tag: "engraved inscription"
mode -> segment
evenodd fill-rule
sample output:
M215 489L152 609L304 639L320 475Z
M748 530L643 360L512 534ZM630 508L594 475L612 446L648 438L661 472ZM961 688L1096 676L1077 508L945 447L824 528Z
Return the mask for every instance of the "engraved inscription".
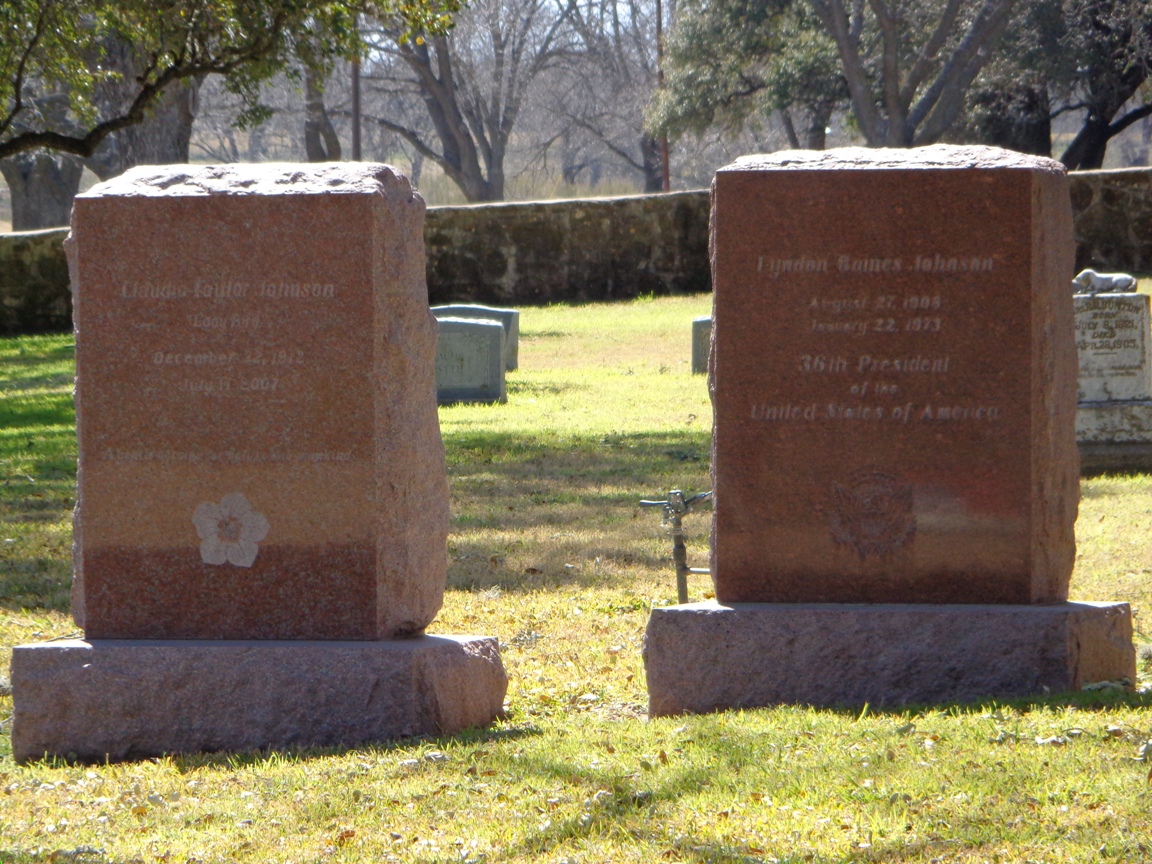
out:
M437 353L435 373L438 386L446 388L457 387L476 387L491 384L491 367L489 362L491 341L489 336L449 331L441 331L441 346Z
M1099 357L1129 352L1124 358L1119 358L1108 366L1110 371L1143 366L1143 357L1135 352L1143 347L1144 337L1141 319L1145 310L1143 301L1117 298L1086 297L1082 299L1078 297L1076 301L1076 319L1075 326L1078 350Z
M212 300L216 301L254 299L277 300L309 300L332 299L337 296L336 285L312 282L246 283L223 279L218 281L198 280L191 284L149 284L121 283L119 294L120 299L169 301L190 300Z
M884 291L832 292L806 296L799 319L780 319L798 323L814 350L797 356L795 370L815 387L825 389L824 381L842 391L831 397L802 395L796 390L751 402L748 418L763 422L906 424L915 423L996 423L1004 418L1004 407L995 397L968 393L961 399L947 395L946 385L957 364L951 353L949 317L956 309L954 298L930 282L928 289L906 290L896 286ZM833 277L923 273L932 275L954 273L964 276L951 284L959 288L976 286L974 274L989 273L998 265L995 257L984 255L955 256L928 252L904 256L802 256L791 258L760 256L756 268L771 279L810 286L813 277L831 290Z
M826 334L842 334L864 335L870 333L893 334L904 332L913 333L939 333L944 327L944 317L940 315L916 313L939 312L944 306L943 295L906 295L882 294L873 296L867 295L845 298L813 297L808 305L810 316L810 332ZM883 313L866 317L841 318L852 314L865 316L870 312Z
M1130 294L1126 295L1081 295L1074 297L1076 338L1079 360L1079 388L1078 397L1080 401L1112 401L1152 399L1152 359L1149 355L1149 299L1144 295Z
M219 314L198 313L187 315L185 320L190 327L197 329L224 330L236 330L257 329L264 323L264 319L257 313Z
M841 254L825 257L810 257L780 258L760 255L757 261L757 272L765 274L772 280L788 274L846 274L850 275L883 274L906 272L939 274L946 273L977 273L994 271L995 258L978 255L952 256L925 252L908 258L875 256L864 257Z

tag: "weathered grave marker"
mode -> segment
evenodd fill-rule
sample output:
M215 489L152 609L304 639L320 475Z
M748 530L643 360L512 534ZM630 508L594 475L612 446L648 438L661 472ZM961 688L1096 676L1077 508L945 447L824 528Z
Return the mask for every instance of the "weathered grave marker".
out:
M1152 435L1152 339L1150 332L1149 296L1134 293L1079 293L1074 296L1080 371L1079 403L1077 413L1077 437L1087 466L1091 469L1126 468L1145 454Z
M519 310L493 307L476 304L451 304L432 307L433 314L438 318L453 318L491 320L499 321L503 325L505 332L505 370L512 371L518 369Z
M460 402L506 402L505 366L505 330L499 321L445 317L438 319L439 335L435 365L438 401L442 404Z
M701 316L693 319L692 332L692 345L691 370L693 374L706 374L707 370L712 326L712 316Z
M18 647L13 655L14 753L18 759L72 752L85 759L120 758L183 750L350 743L488 721L500 707L505 682L495 643L482 637L415 638L400 642L372 641L420 634L441 605L446 569L447 487L434 393L435 323L427 308L422 237L424 204L405 179L381 165L145 167L94 188L76 200L69 250L76 304L79 471L73 609L89 640ZM356 669L355 682L333 673Z
M714 408L712 571L718 604L655 610L648 631L649 688L654 713L790 700L898 702L949 697L926 678L901 672L922 663L925 652L946 653L956 699L1074 686L1083 673L1134 669L1127 605L1062 604L1072 572L1079 476L1075 435L1076 360L1071 295L1071 214L1064 170L1055 162L993 149L940 146L903 151L854 149L747 157L717 173L713 187L714 292L712 389ZM1007 604L1054 604L1014 607L1027 638L994 652L965 652L970 635L1003 629ZM1101 648L1092 664L1066 652L1046 666L1036 658L1070 635ZM804 685L831 656L860 659L836 665L835 683ZM894 620L922 621L934 637L925 641L888 628ZM717 685L701 687L699 662L683 662L694 651L726 666L709 670ZM811 636L796 639L797 606L803 603ZM727 628L721 647L700 642L715 627ZM883 630L888 648L878 654L868 633ZM882 604L912 604L893 620ZM1018 663L1011 675L980 663ZM1036 643L1058 630L1052 646Z
M1082 402L1102 402L1141 399L1152 399L1152 358L1150 354L1149 323L1149 296L1137 293L1074 295L1076 336L1079 362L1079 385L1078 400Z

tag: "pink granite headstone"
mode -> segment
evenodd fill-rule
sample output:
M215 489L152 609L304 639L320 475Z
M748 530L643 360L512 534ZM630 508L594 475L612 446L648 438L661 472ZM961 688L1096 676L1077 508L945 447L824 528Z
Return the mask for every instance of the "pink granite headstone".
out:
M1066 176L1057 162L990 148L937 146L906 151L852 149L746 157L717 173L713 189L714 347L710 381L715 409L713 574L720 602L828 602L1032 603L1065 599L1075 552L1073 529L1078 503L1078 459L1074 434L1076 371L1070 282L1074 249Z
M716 173L712 203L714 313L709 382L714 406L712 571L716 600L653 610L644 639L650 716L791 703L852 707L1013 697L1136 678L1128 604L1067 602L1079 488L1075 426L1077 359L1073 338L1071 210L1064 168L1051 160L984 147L937 146L907 150L794 151L747 157Z
M75 614L89 638L297 639L379 639L422 631L440 607L446 574L447 486L436 409L434 373L436 326L427 305L422 234L424 203L403 178L382 165L141 167L76 198L69 245L76 309L79 488L75 525Z

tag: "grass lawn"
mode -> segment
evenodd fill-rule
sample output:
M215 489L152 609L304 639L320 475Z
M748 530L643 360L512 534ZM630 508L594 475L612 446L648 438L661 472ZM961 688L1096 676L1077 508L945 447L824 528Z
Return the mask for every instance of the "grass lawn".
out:
M667 541L656 513L638 508L637 501L677 486L691 493L708 488L709 409L704 378L689 374L690 318L709 312L709 297L523 310L520 370L509 374L508 405L441 408L452 490L449 591L434 631L499 635L510 680L507 719L489 730L347 751L199 755L108 766L14 765L8 740L11 694L0 688L0 864L287 862L771 862L982 862L1131 861L1152 858L1152 786L1143 747L1152 737L1152 697L1104 690L1025 701L893 712L843 712L792 707L648 721L640 648L648 609L676 599ZM75 633L68 611L75 448L71 402L72 342L62 336L0 340L0 676L6 675L10 645ZM1139 625L1152 606L1152 477L1085 479L1073 597L1132 601ZM704 565L707 513L687 517L690 564ZM691 598L705 597L708 577L692 577Z

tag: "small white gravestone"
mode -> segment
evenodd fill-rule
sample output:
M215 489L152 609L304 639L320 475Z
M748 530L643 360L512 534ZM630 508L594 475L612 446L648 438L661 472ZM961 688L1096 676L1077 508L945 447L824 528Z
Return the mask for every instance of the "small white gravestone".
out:
M476 304L452 304L432 307L431 311L437 319L448 318L495 320L501 323L505 332L505 369L509 371L518 369L518 358L519 310L493 307Z
M708 354L709 354L712 322L711 316L693 318L692 331L692 347L691 368L692 374L707 374Z
M459 402L505 402L505 329L499 321L461 318L442 318L438 320L440 330L436 356L435 373L437 388L437 399L440 404Z
M1152 399L1152 358L1150 354L1150 297L1137 293L1107 293L1074 296L1076 338L1079 360L1079 384L1078 401L1083 402L1102 402Z

